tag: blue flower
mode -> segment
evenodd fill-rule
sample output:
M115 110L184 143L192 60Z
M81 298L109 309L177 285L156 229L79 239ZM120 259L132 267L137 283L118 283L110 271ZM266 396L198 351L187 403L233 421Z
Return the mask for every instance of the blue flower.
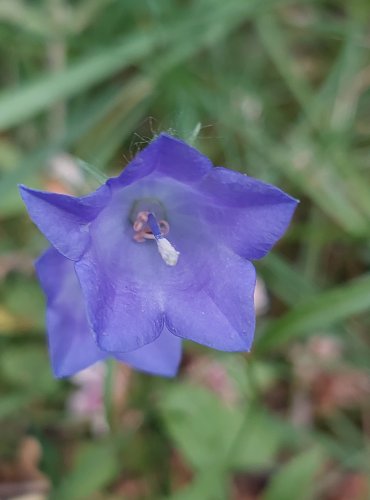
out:
M32 219L53 246L37 262L37 271L48 301L47 325L53 369L57 376L71 375L99 359L110 356L126 362L141 370L168 376L176 374L181 355L181 339L188 339L213 348L226 351L249 351L252 343L255 324L253 300L256 273L250 260L262 258L286 230L298 201L273 186L222 167L214 167L205 156L178 139L162 134L138 155L118 177L110 179L94 193L80 198L34 190L21 186L21 194Z

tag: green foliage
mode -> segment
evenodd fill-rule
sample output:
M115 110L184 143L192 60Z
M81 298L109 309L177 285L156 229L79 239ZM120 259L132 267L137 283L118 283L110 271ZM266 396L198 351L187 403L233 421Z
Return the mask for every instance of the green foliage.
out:
M227 479L224 470L210 468L198 473L191 485L181 490L177 493L169 497L168 500L190 500L194 499L213 500L223 500L228 495Z
M368 297L370 293L370 276L364 276L348 283L318 294L302 303L278 320L275 320L273 324L265 330L257 343L257 347L261 349L265 349L282 344L291 338L297 337L303 334L312 333L334 325L355 315L368 311L369 308Z
M170 391L166 395L161 407L167 429L180 450L194 468L204 470L210 468L217 470L232 468L245 468L253 470L273 465L277 451L285 439L285 432L278 420L271 417L261 409L252 405L248 408L228 408L213 394L206 390L193 385L179 384Z
M67 474L60 485L52 496L52 500L65 500L73 498L77 500L90 497L95 492L111 482L119 471L119 463L113 439L105 442L98 441L98 442L82 445L76 458L74 466L71 472Z
M324 463L324 459L322 451L317 448L313 448L295 457L281 468L281 469L274 477L263 498L265 500L293 500L300 498L303 500L314 498L316 487L315 477L322 467Z
M354 500L365 498L368 457L369 303L370 290L369 265L370 204L369 163L369 1L285 0L143 0L3 0L0 4L0 398L0 491L2 466L17 463L18 449L26 435L35 436L42 448L41 470L51 481L51 499L154 498L209 500L243 497L273 500L332 498L353 473L363 488ZM96 187L111 175L116 175L144 144L163 129L185 139L207 154L214 162L274 183L302 200L288 233L272 254L255 266L264 280L270 305L257 321L256 343L251 355L214 353L187 344L183 371L175 381L152 379L135 373L127 397L120 369L108 369L105 402L112 433L98 438L99 426L78 421L72 411L70 398L76 391L76 382L54 381L50 371L44 332L44 302L30 263L47 244L26 217L16 183L83 194ZM102 403L87 416L97 419ZM237 492L239 476L244 486Z

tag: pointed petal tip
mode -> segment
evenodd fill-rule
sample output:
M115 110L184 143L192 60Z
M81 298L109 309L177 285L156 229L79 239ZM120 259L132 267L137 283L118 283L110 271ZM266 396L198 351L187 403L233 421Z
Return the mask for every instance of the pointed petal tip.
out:
M49 192L31 188L23 184L17 184L21 197L31 195L35 196L45 194L49 194L47 193Z
M19 193L32 219L33 211L39 208L39 203L49 203L53 196L58 196L58 193L52 193L52 192L34 189L22 184L18 184Z
M27 200L30 195L32 195L34 190L28 187L23 184L18 184L17 186L21 197L24 203L27 205Z
M300 200L292 196L287 194L287 196L290 200L294 206L296 206L300 204Z
M26 191L30 189L25 185L21 183L18 183L17 186L20 192Z

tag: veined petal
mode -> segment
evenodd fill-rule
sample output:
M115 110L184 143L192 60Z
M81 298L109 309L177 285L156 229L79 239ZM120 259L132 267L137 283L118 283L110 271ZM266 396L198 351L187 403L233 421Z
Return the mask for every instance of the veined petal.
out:
M208 254L208 259L201 255L194 255L190 260L194 261L194 286L173 292L167 303L166 310L166 323L170 331L181 338L188 339L213 348L225 351L249 351L252 343L255 325L255 316L254 305L255 271L253 265L224 247L215 245L202 250ZM197 259L204 262L202 266L197 263Z
M47 299L47 314L46 318L49 347L52 367L55 377L61 377L70 376L96 362L105 358L108 354L101 351L96 344L87 322L83 300L78 281L74 270L73 263L51 248L40 257L36 263L36 268L38 276Z
M199 190L204 196L202 214L205 219L220 235L224 244L231 246L236 253L248 259L258 259L264 256L285 232L290 222L298 201L277 188L261 181L221 167L216 167L211 170L208 175L204 177L199 185Z
M139 349L129 352L115 355L117 359L124 362L138 370L161 376L170 377L175 376L178 370L181 359L182 344L182 340L178 337L174 335L165 327L160 335L155 341L144 346Z
M75 265L76 272L79 279L86 304L87 314L90 326L96 336L96 341L101 350L111 352L125 352L137 349L155 340L161 334L164 324L163 309L157 291L150 288L145 282L135 278L135 261L129 262L125 273L122 266L115 271L114 266L109 265L109 255L103 258L96 247L91 247ZM124 248L121 255L124 260Z
M76 260L82 255L89 241L88 229L88 225L99 213L106 204L110 198L110 188L106 185L104 185L92 194L81 198L60 194L45 192L28 188L24 186L20 186L20 193L29 213L30 217L53 246L61 253L69 259Z

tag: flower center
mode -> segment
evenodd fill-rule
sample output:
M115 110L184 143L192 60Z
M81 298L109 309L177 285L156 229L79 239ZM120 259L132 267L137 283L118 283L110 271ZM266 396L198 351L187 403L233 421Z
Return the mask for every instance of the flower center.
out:
M179 253L164 236L168 234L170 229L169 223L165 220L166 214L163 206L159 201L148 198L135 202L132 209L130 218L133 225L134 234L133 239L140 244L148 240L155 240L160 255L165 263L171 267L177 264ZM158 223L157 217L160 219Z

